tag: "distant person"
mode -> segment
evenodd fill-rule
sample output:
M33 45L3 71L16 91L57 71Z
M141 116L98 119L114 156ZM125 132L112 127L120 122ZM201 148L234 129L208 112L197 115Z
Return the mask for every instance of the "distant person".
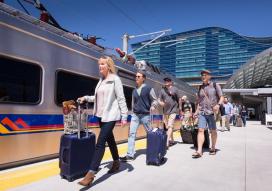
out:
M232 107L231 114L229 122L231 125L233 122L234 116L233 118L234 114L234 104L233 103L229 101L229 103L230 103Z
M157 97L153 88L146 84L145 85L146 76L144 72L142 71L138 71L135 76L136 80L136 88L133 90L132 95L132 110L133 112L131 116L131 120L129 132L128 143L128 150L126 156L122 157L120 157L120 160L125 162L127 161L134 160L135 148L135 142L136 134L138 127L142 124L147 132L152 130L150 118L151 113L149 112L153 112L155 109L159 104L157 100Z
M230 130L230 119L232 115L233 106L232 105L229 101L227 97L224 97L224 101L223 106L224 104L225 113L222 117L223 124L224 128L228 130L229 132Z
M142 60L138 61L136 61L134 65L137 69L137 70L146 71L146 61Z
M246 118L248 114L248 112L245 106L242 106L241 113L240 113L243 124L244 128L246 125Z
M118 150L113 133L113 129L117 121L121 120L121 125L125 125L127 122L127 113L128 111L124 94L123 90L123 86L121 81L119 77L115 74L115 65L113 61L110 57L106 56L99 59L98 64L101 77L96 87L94 96L86 96L78 98L81 103L85 101L90 102L94 102L94 109L93 114L98 118L100 129L100 133L98 137L94 154L93 158L91 163L89 172L85 175L84 179L79 182L80 185L86 186L91 185L95 177L95 173L97 172L104 154L105 150L105 143L107 142L111 152L114 161L111 168L107 173L113 173L118 171L120 166Z
M254 119L255 117L255 116L252 111L250 111L249 116L250 119Z
M240 114L239 112L239 108L238 104L234 104L233 109L233 125L236 126L236 122Z
M127 63L133 65L135 65L136 60L133 56L129 55L123 51L119 48L114 49L116 50L116 51L119 55L122 60L123 63Z
M175 144L173 136L173 130L174 124L176 117L177 114L179 114L179 101L181 97L179 91L173 84L172 80L169 78L164 78L165 85L164 86L161 90L159 96L159 102L160 104L163 108L163 112L164 116L163 117L165 126L167 130L167 148Z
M211 135L212 145L209 152L210 155L214 155L216 154L216 150L215 145L216 147L217 136L215 116L219 111L220 105L223 104L224 99L221 88L217 83L215 87L214 86L214 82L210 81L211 79L211 72L208 70L202 70L201 73L201 77L203 84L200 86L198 96L198 103L196 111L194 115L194 116L198 116L198 134L197 138L198 146L197 150L192 156L193 158L197 158L202 157L202 149L204 141L204 131L207 127L210 129Z

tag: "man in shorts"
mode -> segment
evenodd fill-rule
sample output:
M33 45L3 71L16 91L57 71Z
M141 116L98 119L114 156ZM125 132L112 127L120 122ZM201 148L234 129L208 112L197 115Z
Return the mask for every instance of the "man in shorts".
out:
M167 130L167 149L170 146L174 145L173 130L174 124L176 117L177 114L179 114L179 101L181 98L179 91L173 84L172 80L169 78L164 78L165 84L165 85L161 90L159 96L159 102L160 104L163 108L163 117L165 126Z
M194 158L200 158L202 155L202 147L205 139L204 136L204 130L208 127L211 133L212 146L211 147L209 152L211 156L216 154L216 149L215 147L217 139L216 123L215 119L215 115L219 112L219 108L221 104L223 104L224 99L221 88L218 84L214 84L214 82L211 82L211 72L208 70L202 70L201 73L201 77L203 84L200 86L198 94L198 103L196 111L194 115L197 116L198 114L198 133L197 138L198 146L197 151L191 156Z

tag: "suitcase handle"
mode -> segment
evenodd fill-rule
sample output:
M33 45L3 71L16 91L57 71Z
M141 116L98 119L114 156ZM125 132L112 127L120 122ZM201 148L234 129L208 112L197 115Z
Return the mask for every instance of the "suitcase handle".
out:
M81 116L81 110L79 100L78 102L78 114L77 115L78 119L77 122L78 120L77 126L78 130L78 134L77 135L78 139L80 139L80 130Z
M151 110L150 113L150 125L152 129L153 127L153 115L151 114Z
M154 119L154 114L153 116L151 109L150 111L150 125L151 129L153 129ZM162 122L163 124L163 120L160 120L159 123L159 127L157 128L160 128L161 124Z
M151 108L149 112L150 118L150 128L153 129L154 119L154 114L153 116L152 111Z
M61 158L61 163L68 164L68 162L64 160L65 156L64 158L64 152L70 148L66 147L62 147L61 150L61 156L60 154Z
M80 138L80 132L81 118L81 107L80 100L77 100L78 106L78 117L77 115L78 119L78 124L77 125L78 131L77 136L79 140ZM88 126L86 130L85 129L86 135L87 138L88 136L88 132L89 134L88 128ZM88 102L86 102L86 110L88 110ZM88 114L87 116L87 127L88 125Z

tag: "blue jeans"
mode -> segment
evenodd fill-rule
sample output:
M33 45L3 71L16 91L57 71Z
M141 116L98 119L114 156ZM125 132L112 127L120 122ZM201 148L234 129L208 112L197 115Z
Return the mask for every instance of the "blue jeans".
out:
M143 125L146 131L147 132L152 130L152 127L150 125L150 115L144 114L132 114L130 126L128 141L128 149L127 156L134 157L135 151L135 142L136 134L137 130L141 123Z
M243 116L242 114L241 118L243 122L244 128L246 125L246 116Z

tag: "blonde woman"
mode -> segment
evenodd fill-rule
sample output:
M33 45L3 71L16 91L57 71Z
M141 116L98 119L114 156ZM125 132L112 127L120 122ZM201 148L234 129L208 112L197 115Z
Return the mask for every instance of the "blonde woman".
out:
M128 111L124 95L122 83L119 77L115 73L115 65L113 61L110 57L101 57L98 62L101 77L96 87L95 91L95 95L91 96L85 96L78 98L81 103L85 101L90 102L94 102L94 109L93 114L97 117L99 121L99 125L101 130L97 140L95 152L92 160L91 165L89 172L85 175L84 179L79 182L80 185L87 186L91 185L94 179L96 173L99 167L103 156L105 151L105 143L107 142L109 146L113 159L113 163L111 168L107 173L113 173L119 170L120 165L118 152L117 147L113 133L113 129L115 125L115 123L121 119L121 125L127 124L127 113Z

